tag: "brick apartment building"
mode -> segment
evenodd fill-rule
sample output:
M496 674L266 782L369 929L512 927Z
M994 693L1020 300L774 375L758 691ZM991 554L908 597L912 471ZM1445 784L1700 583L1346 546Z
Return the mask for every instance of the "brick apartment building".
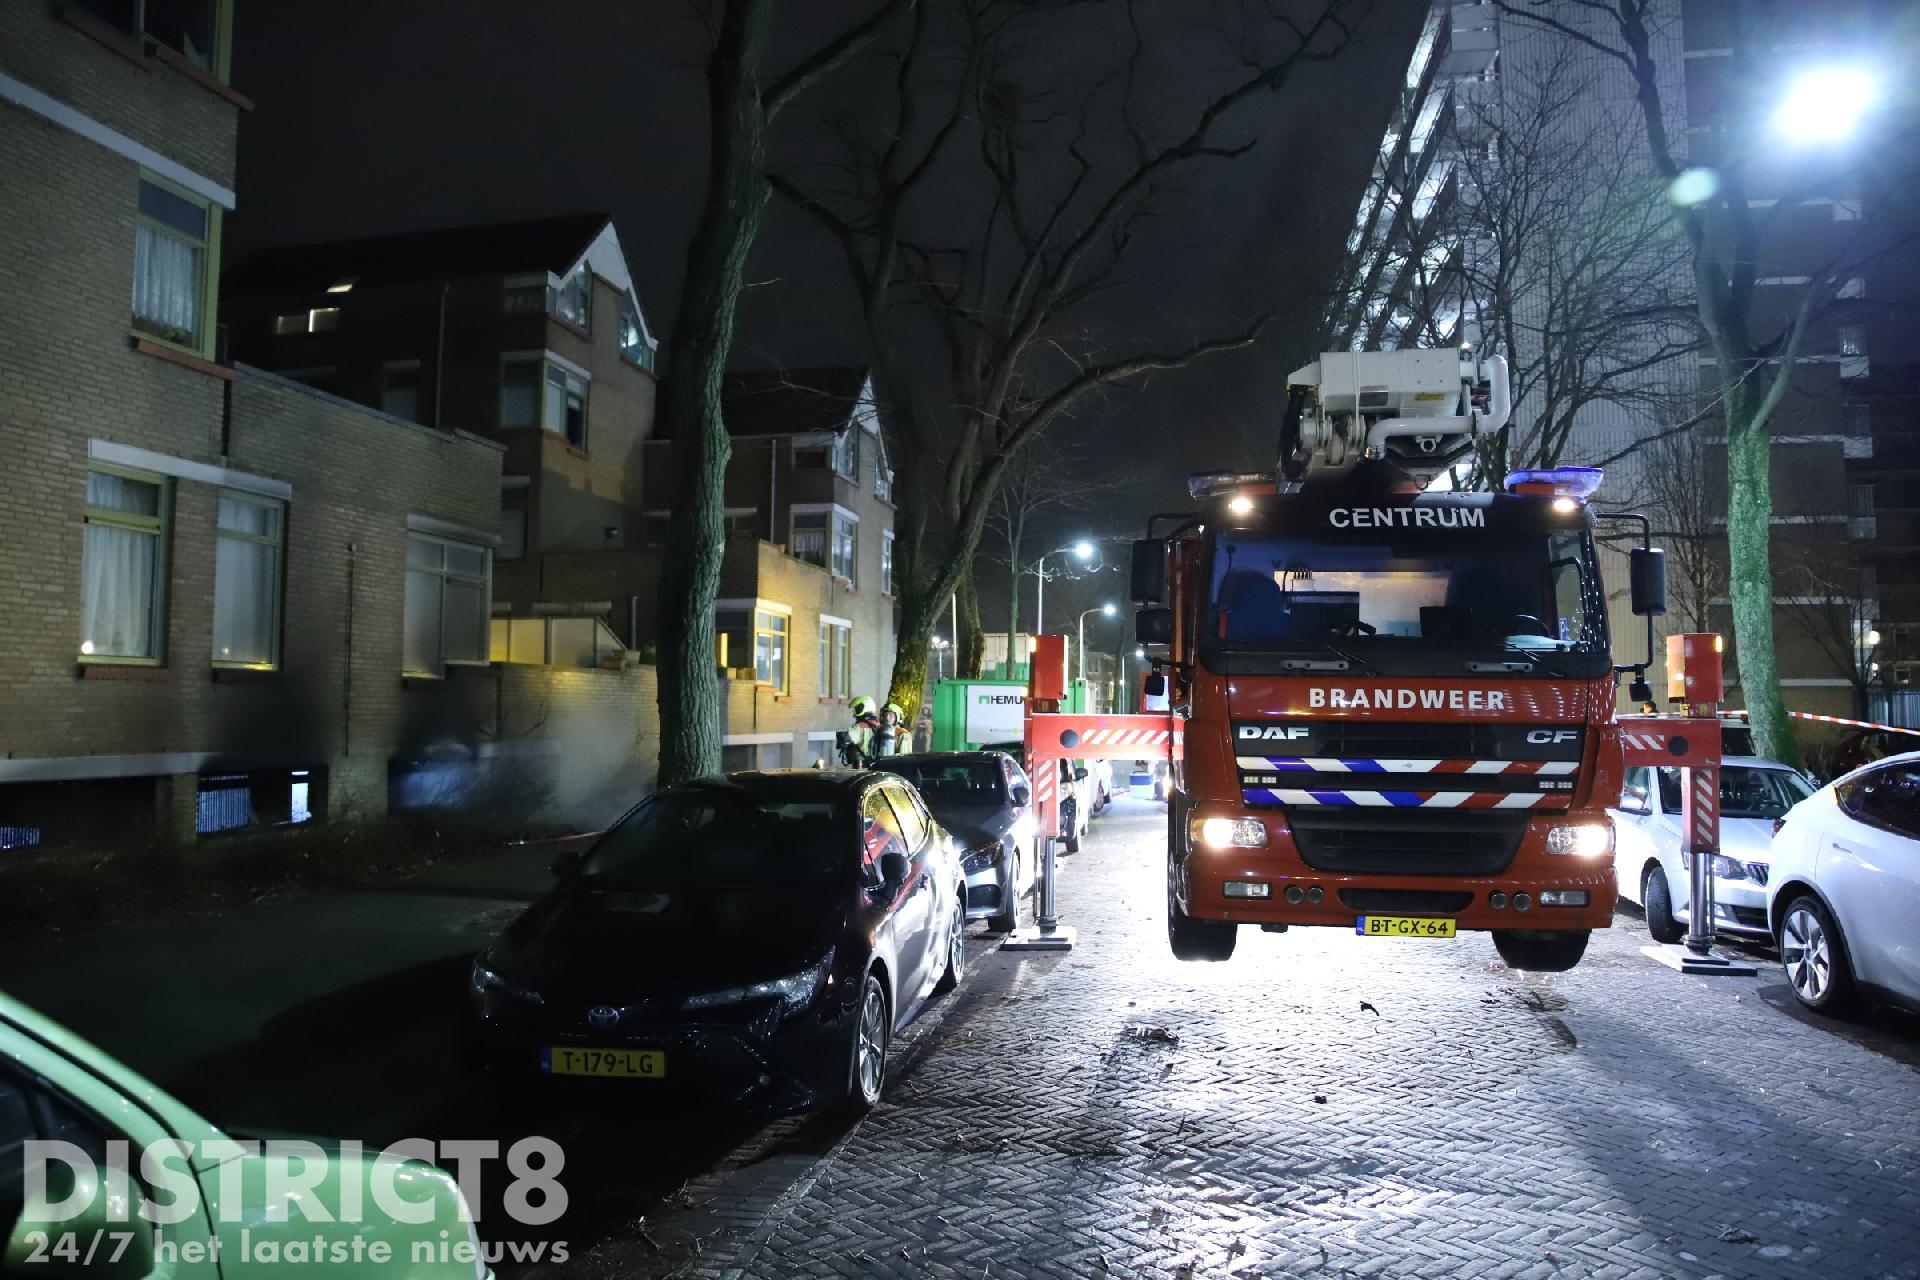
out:
M438 427L469 430L505 447L490 654L499 663L569 669L599 667L615 649L644 656L656 640L653 612L673 494L672 441L653 439L656 344L642 314L614 228L603 214L267 249L250 255L225 274L227 320L235 355L330 392ZM718 606L719 664L727 673L723 761L728 768L801 766L827 756L855 693L884 689L892 655L891 478L863 369L835 368L732 376L724 407L735 448L727 479L729 539Z
M726 482L728 536L717 605L718 663L727 676L723 762L727 769L802 766L831 757L833 732L849 725L849 701L861 693L883 694L890 680L894 645L893 471L884 449L866 370L845 367L738 373L728 378L723 409L733 446ZM644 445L637 546L624 553L552 553L538 570L548 594L555 599L627 601L641 648L654 641L652 608L673 498L672 440L655 438Z
M620 741L620 764L645 752L652 680L620 671L589 688L488 665L488 614L505 460L513 448L420 415L370 411L313 386L226 360L216 274L223 221L235 209L237 116L252 104L228 85L231 4L31 3L0 9L0 347L0 592L10 619L0 644L0 848L96 840L181 840L224 828L386 815L395 767L417 758L495 752L504 742L569 734Z

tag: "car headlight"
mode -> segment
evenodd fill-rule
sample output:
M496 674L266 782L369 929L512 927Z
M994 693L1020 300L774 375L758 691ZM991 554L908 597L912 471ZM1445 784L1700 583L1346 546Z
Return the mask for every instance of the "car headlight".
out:
M1192 820L1190 834L1193 841L1211 849L1242 848L1259 848L1267 845L1267 832L1265 824L1259 818L1245 817L1236 819L1224 817L1210 817Z
M1726 855L1716 854L1710 856L1708 865L1710 876L1731 880L1743 881L1751 878L1745 866L1737 860ZM1692 854L1683 850L1682 857L1683 870L1691 871Z
M962 861L963 873L972 874L998 864L1004 857L1004 846L996 841L968 851Z
M832 956L831 951L821 961L805 970L790 976L739 987L687 996L681 1006L688 1010L722 1008L762 999L778 999L783 1017L804 1010L825 982L831 966Z
M544 1004L544 998L540 993L510 982L497 972L487 967L483 962L475 960L470 977L470 989L476 995L482 995L490 991L496 991L511 998L534 1004Z
M1613 829L1610 821L1557 826L1548 829L1546 836L1546 849L1549 854L1597 857L1611 853L1613 849Z

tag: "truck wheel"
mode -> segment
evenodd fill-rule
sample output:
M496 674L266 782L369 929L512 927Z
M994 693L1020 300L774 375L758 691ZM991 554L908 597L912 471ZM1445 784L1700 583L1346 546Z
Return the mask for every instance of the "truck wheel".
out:
M1664 869L1656 862L1649 865L1643 874L1641 899L1649 933L1655 942L1666 944L1678 942L1685 936L1686 928L1673 917L1671 896Z
M1179 906L1176 890L1178 864L1170 856L1167 893L1167 926L1170 949L1178 960L1200 962L1219 962L1231 959L1237 939L1237 923L1200 920L1191 917Z
M1493 937L1497 952L1510 969L1539 972L1564 972L1572 969L1583 956L1590 939L1591 930L1540 931L1528 930L1494 930Z

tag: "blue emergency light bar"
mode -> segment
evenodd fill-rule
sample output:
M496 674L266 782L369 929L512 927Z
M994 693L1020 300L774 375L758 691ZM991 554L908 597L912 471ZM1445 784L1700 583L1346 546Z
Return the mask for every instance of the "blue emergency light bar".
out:
M1597 491L1604 479L1604 470L1597 467L1564 466L1552 468L1516 470L1508 473L1503 487L1510 493L1548 493L1583 501Z

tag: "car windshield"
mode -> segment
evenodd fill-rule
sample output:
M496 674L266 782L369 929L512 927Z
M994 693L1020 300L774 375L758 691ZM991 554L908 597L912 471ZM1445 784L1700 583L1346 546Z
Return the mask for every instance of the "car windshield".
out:
M1812 793L1810 785L1798 775L1783 769L1769 769L1739 766L1725 766L1720 773L1721 812L1722 819L1739 818L1771 819L1784 816L1789 809ZM1659 781L1663 810L1676 814L1681 808L1680 771L1676 768L1661 768Z
M878 767L909 780L931 805L944 802L999 803L1005 799L1001 767L994 761L882 760Z
M818 881L853 872L856 862L851 801L825 795L803 799L756 796L742 789L697 786L660 792L637 806L588 851L579 868L580 879L595 885L627 884L782 883Z
M1430 651L1436 642L1454 648L1591 654L1606 650L1604 610L1586 528L1533 506L1404 503L1304 512L1292 517L1285 532L1228 530L1215 535L1205 643L1223 652L1326 651L1368 654L1367 661L1410 642Z

